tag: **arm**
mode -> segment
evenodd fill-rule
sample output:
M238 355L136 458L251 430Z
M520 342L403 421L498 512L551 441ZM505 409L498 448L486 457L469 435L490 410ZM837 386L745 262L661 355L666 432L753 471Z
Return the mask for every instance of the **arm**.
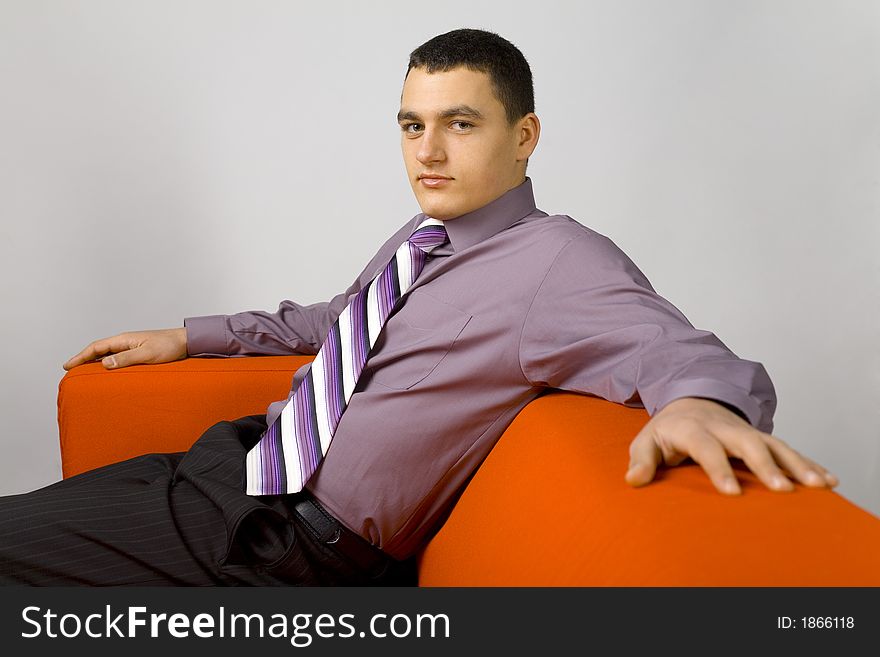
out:
M115 369L137 364L154 364L183 359L189 356L231 356L315 354L336 318L346 306L348 295L360 289L360 277L346 292L338 295L328 302L302 306L291 301L282 301L276 314L257 310L227 316L219 315L188 318L184 320L184 327L123 333L94 341L62 365L67 370L101 356L105 369Z
M768 485L781 491L791 486L787 480L780 486L772 484L784 469L809 485L825 485L827 473L770 434L776 401L773 385L761 364L738 358L712 333L695 329L673 305L658 295L642 273L611 240L590 231L571 240L562 248L537 293L523 326L520 358L525 376L535 384L595 395L626 405L646 407L652 418L630 447L631 466L626 479L632 485L648 484L661 461L674 466L690 456L701 465L721 492L739 492L727 457L740 457ZM821 477L819 484L808 474L812 470Z
M331 327L348 302L349 297L361 288L359 279L345 292L334 297L331 301L304 306L288 300L282 301L275 313L260 311L250 311L229 315L216 315L186 318L183 323L187 331L187 353L191 356L244 356L269 355L316 354Z
M244 356L269 355L316 354L337 318L345 308L350 298L370 282L390 259L409 227L411 220L388 239L345 292L335 296L331 301L304 306L289 300L281 301L277 312L250 311L229 315L215 315L185 318L184 322L187 332L187 353L191 356Z
M385 243L349 288L328 302L304 306L288 301L282 301L277 312L252 311L229 315L216 315L187 318L184 322L184 327L149 331L127 332L92 342L62 366L67 370L101 356L104 368L113 369L143 363L162 363L198 355L224 356L316 354L333 323L344 308L350 295L356 293L373 278L390 258L410 227L411 219Z

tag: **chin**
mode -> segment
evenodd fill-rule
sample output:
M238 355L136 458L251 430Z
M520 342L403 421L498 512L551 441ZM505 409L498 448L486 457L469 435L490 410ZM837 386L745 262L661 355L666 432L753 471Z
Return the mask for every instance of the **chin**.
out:
M424 203L420 201L419 205L423 213L428 216L441 220L443 220L454 215L450 214L446 208L439 204L435 203Z
M429 208L428 209L422 208L422 212L426 215L433 218L443 221L459 216L460 213L456 213L446 212L439 208L434 208L433 211Z
M428 216L441 220L453 219L469 211L463 207L462 199L458 198L454 195L447 194L451 190L445 190L429 191L419 190L420 193L416 194L417 201L423 213Z

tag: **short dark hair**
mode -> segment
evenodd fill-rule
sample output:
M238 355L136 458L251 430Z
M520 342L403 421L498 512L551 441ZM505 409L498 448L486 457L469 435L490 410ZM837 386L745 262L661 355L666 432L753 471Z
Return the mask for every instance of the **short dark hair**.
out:
M518 48L507 40L492 32L476 29L458 29L434 37L411 52L406 76L412 68L425 68L428 73L443 72L462 66L474 71L487 73L492 81L496 96L504 107L508 121L511 125L526 114L534 111L534 93L532 75L528 62Z

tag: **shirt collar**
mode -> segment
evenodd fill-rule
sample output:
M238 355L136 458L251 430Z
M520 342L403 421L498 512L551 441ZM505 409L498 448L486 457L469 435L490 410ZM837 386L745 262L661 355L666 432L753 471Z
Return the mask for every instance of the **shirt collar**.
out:
M481 208L444 222L453 250L459 252L495 235L535 211L536 207L531 180L527 176L525 181ZM427 216L422 214L417 217L416 226Z

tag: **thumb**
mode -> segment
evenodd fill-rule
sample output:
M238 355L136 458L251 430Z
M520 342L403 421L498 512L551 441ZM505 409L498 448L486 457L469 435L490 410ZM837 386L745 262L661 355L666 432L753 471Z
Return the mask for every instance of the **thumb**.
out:
M654 478L657 467L662 459L662 454L660 449L654 441L652 432L642 432L634 439L630 446L630 460L625 479L630 486L640 486L650 483Z
M102 365L107 369L117 369L145 362L147 358L142 345L134 348L110 355L102 359Z

